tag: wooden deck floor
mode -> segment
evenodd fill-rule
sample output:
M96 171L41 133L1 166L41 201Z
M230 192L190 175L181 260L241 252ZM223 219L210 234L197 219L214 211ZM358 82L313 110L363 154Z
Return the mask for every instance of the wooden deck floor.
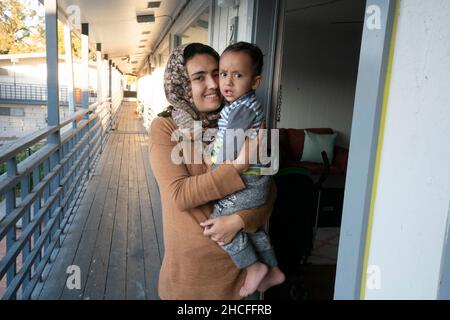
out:
M148 139L141 122L134 112L136 105L124 102L120 111L117 129L110 133L107 144L100 158L92 178L86 187L66 236L56 257L44 276L44 280L36 289L33 295L33 299L158 299L157 290L157 282L163 253L162 238L161 206L158 190L148 161ZM66 285L67 269L71 265L79 266L81 273L81 289L68 289Z

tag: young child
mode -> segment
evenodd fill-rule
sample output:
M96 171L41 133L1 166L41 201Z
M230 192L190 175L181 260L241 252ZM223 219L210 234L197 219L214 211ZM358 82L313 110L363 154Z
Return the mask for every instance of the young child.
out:
M257 133L264 115L261 106L256 97L255 90L260 86L263 61L263 54L257 46L244 42L238 42L227 47L220 58L219 69L219 84L220 90L228 104L222 109L218 123L219 130L214 143L212 157L213 169L225 160L235 160L242 146L237 144L232 135L228 136L227 129L242 129L245 133L249 128L254 130L249 139L257 138ZM268 234L261 228L257 233L251 233L239 232L230 243L222 246L229 254L235 264L238 268L246 268L247 274L244 284L240 291L240 296L245 297L251 295L257 290L262 292L285 281L284 273L277 267L277 261ZM271 177L266 175L260 175L261 166L257 164L251 166L248 171L241 175L246 187L245 189L230 195L216 202L211 217L229 215L238 211L260 206L265 203L271 183ZM226 150L232 143L232 153ZM232 159L226 157L231 155Z

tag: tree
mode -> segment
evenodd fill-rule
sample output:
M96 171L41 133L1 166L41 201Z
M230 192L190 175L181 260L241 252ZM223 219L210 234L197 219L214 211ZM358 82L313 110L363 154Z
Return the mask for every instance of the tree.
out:
M72 53L74 57L81 58L82 47L81 40L78 35L71 31L71 39ZM64 32L64 28L63 24L59 21L58 22L58 50L59 54L65 54ZM92 61L96 61L96 52L90 48L89 49L89 60Z
M41 52L45 51L45 37L43 17L38 15L35 9L27 7L23 1L15 0L2 0L0 3L0 54L34 52Z
M45 19L42 13L40 16L35 10L26 6L25 0L1 0L0 5L0 54L30 53L39 52L45 52ZM81 58L81 39L75 33L71 32L72 53L76 57ZM65 54L64 37L64 29L62 23L58 22L58 50L59 54ZM95 51L89 49L89 59L94 62L96 58Z

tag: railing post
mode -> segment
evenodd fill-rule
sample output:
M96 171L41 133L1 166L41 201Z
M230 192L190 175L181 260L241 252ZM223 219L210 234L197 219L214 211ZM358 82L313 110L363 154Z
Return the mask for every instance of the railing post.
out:
M61 159L64 159L68 152L68 140L66 143L61 145ZM65 177L67 173L70 169L70 161L67 161L63 166L61 170L62 173L61 176L63 178ZM66 194L67 190L67 186L71 185L70 184L70 179L69 179L66 184L62 186L63 190L60 194L60 201L62 202ZM64 207L60 209L62 209L61 216L63 218L65 217L67 210L67 206Z
M30 191L30 175L26 174L21 180L21 199L24 200L28 195ZM24 213L24 214L22 218L22 232L26 229L29 224L31 219L30 215L31 213L30 209L27 209ZM30 246L31 239L27 242L22 251L22 262L23 264L26 260L31 250L31 244ZM27 272L27 274L23 282L22 289L22 293L28 284L30 279L30 273L32 272Z
M47 82L47 95L48 117L48 126L59 126L60 121L59 110L58 57L58 41L57 18L57 0L44 0L45 10L46 42ZM58 145L58 149L54 153L50 155L48 172L50 172L60 161L61 145L60 130L59 130L49 135L47 144ZM50 183L50 196L59 187L61 178L59 173ZM52 212L58 208L60 204L59 198L57 203L48 210L50 210L49 215L52 216ZM51 235L53 236L55 230L52 230ZM57 219L59 223L59 217Z
M102 62L101 47L101 43L97 43L96 46L97 74L97 103L101 103L99 105L103 113L103 101L102 80ZM104 132L103 127L102 120L99 115L97 121L100 121L100 131L101 129L100 138L100 151L99 149L100 154L102 153L103 149L103 138Z
M109 60L109 79L108 94L110 107L109 110L110 110L109 115L110 113L109 122L109 131L113 130L112 129L112 90L112 60Z
M7 191L5 195L6 201L6 215L10 214L14 210L16 206L16 186ZM17 175L17 171L16 156L6 161L7 173L7 177L13 177ZM16 227L15 225L7 232L6 241L7 253L14 244L16 240ZM17 270L16 261L8 268L7 275L7 287L11 283L13 279L16 274Z
M33 170L32 177L33 175L33 188L34 188L39 184L40 180L39 166L36 166ZM34 203L33 208L33 218L34 220L41 207L41 198L42 197L38 196ZM40 236L41 232L41 228L42 227L38 226L35 231L33 237L33 246L36 244ZM37 256L35 263L36 267L40 263L41 259L41 254L40 252Z

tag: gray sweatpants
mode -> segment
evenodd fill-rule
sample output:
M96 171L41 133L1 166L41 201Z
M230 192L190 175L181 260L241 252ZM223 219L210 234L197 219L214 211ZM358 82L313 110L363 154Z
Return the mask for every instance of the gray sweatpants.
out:
M258 261L260 261L270 267L277 266L277 262L273 248L272 248L268 234L262 228L254 233L239 232L230 243L223 246L224 250L229 254L232 260L239 269L245 268ZM266 202L270 186L271 180L270 176L259 175L243 174L241 177L247 187L216 202L211 217L230 215L238 211L249 209L261 206Z

